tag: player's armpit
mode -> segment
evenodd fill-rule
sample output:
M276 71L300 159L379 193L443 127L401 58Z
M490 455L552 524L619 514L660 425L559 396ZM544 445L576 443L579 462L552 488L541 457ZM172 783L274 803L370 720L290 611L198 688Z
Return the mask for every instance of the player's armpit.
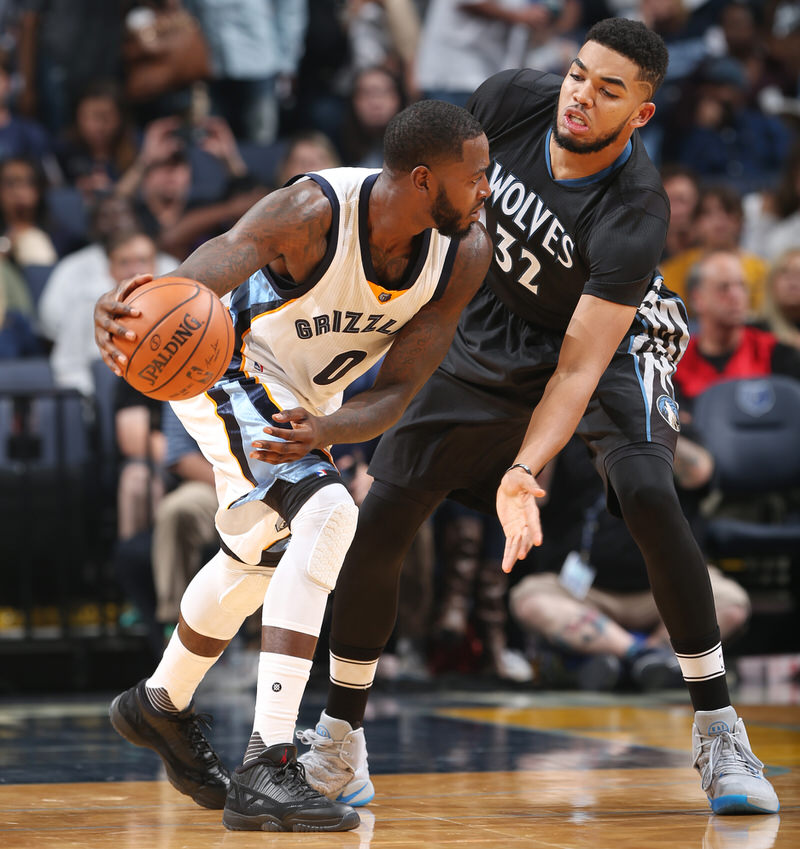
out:
M267 264L274 263L278 273L299 283L308 277L325 255L332 218L330 203L318 185L311 181L303 181L270 193L248 210L231 229L201 245L172 274L177 275L201 281L219 296L226 294Z

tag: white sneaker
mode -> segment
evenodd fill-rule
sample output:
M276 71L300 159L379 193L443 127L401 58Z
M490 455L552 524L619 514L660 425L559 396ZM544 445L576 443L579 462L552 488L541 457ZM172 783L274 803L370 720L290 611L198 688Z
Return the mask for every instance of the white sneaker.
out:
M701 786L706 793L712 810L718 814L749 813L776 813L780 807L777 796L771 784L763 775L763 764L752 752L743 721L732 706L714 711L696 711L692 730L693 750L693 765L701 775Z
M304 766L308 783L318 792L332 800L342 802L356 808L367 804L374 798L374 787L369 775L366 744L363 728L353 730L348 722L330 717L323 711L315 729L297 732L297 736L300 741L312 747L297 759Z

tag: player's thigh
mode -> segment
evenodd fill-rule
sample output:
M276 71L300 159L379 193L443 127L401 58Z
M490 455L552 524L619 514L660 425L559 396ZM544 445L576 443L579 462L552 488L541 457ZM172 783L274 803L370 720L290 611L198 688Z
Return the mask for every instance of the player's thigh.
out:
M203 395L173 404L173 408L214 469L218 502L216 525L224 550L246 563L259 564L276 543L290 535L290 522L305 501L318 489L332 483L341 483L341 478L329 454L316 449L300 459L289 463L271 464L249 457L253 440L270 438L264 432L264 426L274 424L272 417L278 410L301 405L301 401L285 387L267 384L253 378L219 384Z
M458 492L464 496L462 500L484 509L494 510L494 494L504 471L512 463L524 436L532 410L528 405L498 398L485 389L467 383L438 369L412 401L401 420L381 438L368 470L376 478L399 486L430 491Z

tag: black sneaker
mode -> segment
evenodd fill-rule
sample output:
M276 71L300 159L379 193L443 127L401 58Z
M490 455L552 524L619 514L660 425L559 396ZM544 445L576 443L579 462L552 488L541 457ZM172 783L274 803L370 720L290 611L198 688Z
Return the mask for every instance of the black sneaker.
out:
M151 748L159 755L165 766L168 780L180 792L191 797L197 804L210 809L222 809L231 780L229 771L221 762L204 735L202 726L210 727L209 716L195 713L191 706L177 713L161 712L152 707L144 692L145 680L117 696L110 706L109 714L112 725L119 734L134 745Z
M348 805L332 801L313 790L306 781L304 766L296 761L297 749L292 744L278 744L270 747L255 759L236 769L232 776L222 820L225 827L231 830L280 831L344 831L356 828L361 823L358 814Z

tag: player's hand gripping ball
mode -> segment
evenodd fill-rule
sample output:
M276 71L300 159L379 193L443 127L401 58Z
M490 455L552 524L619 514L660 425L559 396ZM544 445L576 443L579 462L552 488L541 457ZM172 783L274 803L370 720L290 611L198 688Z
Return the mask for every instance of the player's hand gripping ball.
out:
M137 338L132 341L122 338L115 339L115 344L129 359L123 376L130 385L147 396L159 400L184 400L201 394L213 385L225 372L233 354L234 332L228 311L217 296L203 284L193 280L177 277L161 277L137 288L125 299L125 303L141 311L140 317L126 317L120 321L136 332Z

